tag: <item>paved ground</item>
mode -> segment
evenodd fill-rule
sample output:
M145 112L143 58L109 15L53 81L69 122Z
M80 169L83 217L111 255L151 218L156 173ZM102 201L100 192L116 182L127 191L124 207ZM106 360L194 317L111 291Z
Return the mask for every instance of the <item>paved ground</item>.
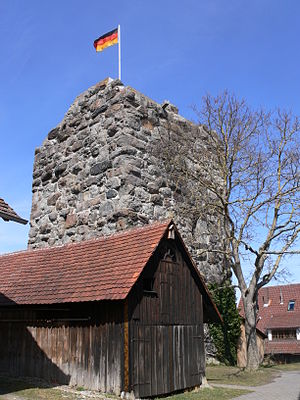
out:
M231 385L221 385L223 384L213 385L214 386L219 386L237 388L242 388L251 390L253 393L246 394L239 397L235 398L235 400L300 400L300 371L291 371L287 372L282 372L280 377L276 378L274 382L261 386L254 387L250 387Z

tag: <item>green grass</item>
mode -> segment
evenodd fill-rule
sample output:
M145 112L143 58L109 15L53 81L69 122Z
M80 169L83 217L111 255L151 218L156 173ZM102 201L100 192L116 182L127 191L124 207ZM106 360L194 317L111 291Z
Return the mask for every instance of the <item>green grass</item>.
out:
M272 382L276 376L279 376L280 372L272 367L262 367L257 371L253 372L249 372L241 369L237 367L233 367L221 365L217 365L215 366L208 366L206 369L206 376L209 383L214 383L227 384L247 386L257 386L266 384Z
M15 396L16 398L32 400L79 400L84 398L80 393L76 394L70 393L57 389L55 389L45 386L42 382L40 383L35 382L33 383L28 380L12 379L14 378L5 377L1 376L0 379L0 399L5 399L7 394L11 396Z
M72 394L70 393L66 393L58 389L44 388L29 388L31 389L26 389L16 392L9 392L10 396L12 395L16 396L17 400L19 398L29 400L77 400L84 399L84 397L77 395ZM3 396L0 396L0 400L1 398Z
M214 383L227 384L247 386L257 386L266 384L272 382L276 377L280 375L280 371L296 371L300 370L300 363L293 363L289 364L285 364L269 365L260 367L257 371L253 372L249 372L236 367L227 366L223 365L219 365L207 366L206 371L206 376L209 382L213 384Z
M246 386L259 386L270 382L283 371L294 371L300 370L300 363L284 364L261 367L258 371L252 372L248 372L237 367L232 367L223 365L209 366L206 369L206 373L209 383L228 384ZM43 387L42 383L33 384L32 382L25 380L24 381L12 378L0 377L0 399L5 399L5 394L9 394L21 399L30 400L80 400L84 398L80 392L85 388L77 386L78 393L71 393L58 389L47 387ZM246 393L250 393L247 390L216 387L212 389L207 388L183 393L168 397L166 399L179 400L223 400L232 399Z
M271 367L272 368L275 370L286 371L299 371L300 369L300 361L299 363L281 364L276 365Z
M250 390L235 389L223 388L220 387L211 389L209 388L201 389L197 391L187 392L167 397L164 399L181 400L225 400L232 399L239 396L243 394L250 393Z
M5 395L9 394L11 399L12 398L23 400L80 400L88 397L82 396L80 392L76 393L71 393L58 389L47 387L42 387L42 383L38 386L27 380L22 380L4 377L0 377L0 399L6 399ZM177 400L224 400L231 399L250 392L246 390L223 388L206 388L187 392L168 397L168 399ZM76 389L82 389L81 387Z
M85 388L81 386L77 386L76 389L78 391L82 391L87 390Z

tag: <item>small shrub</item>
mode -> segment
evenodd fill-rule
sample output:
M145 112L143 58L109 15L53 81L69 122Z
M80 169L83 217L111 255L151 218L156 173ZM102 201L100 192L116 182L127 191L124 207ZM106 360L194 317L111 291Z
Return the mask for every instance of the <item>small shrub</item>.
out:
M223 319L223 325L219 324L209 324L209 330L216 348L217 350L217 356L219 360L227 365L236 365L237 355L237 346L240 333L240 328L241 320L236 305L236 299L234 287L217 288L219 287L215 284L209 286L213 298Z

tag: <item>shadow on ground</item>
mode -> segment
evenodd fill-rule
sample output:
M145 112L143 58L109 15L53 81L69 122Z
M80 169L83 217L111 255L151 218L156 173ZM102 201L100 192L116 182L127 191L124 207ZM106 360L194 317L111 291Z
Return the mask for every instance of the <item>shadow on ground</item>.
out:
M0 395L4 395L8 394L13 393L27 389L44 388L48 388L56 386L54 384L52 385L42 381L32 378L23 378L25 377L16 378L5 375L0 375Z

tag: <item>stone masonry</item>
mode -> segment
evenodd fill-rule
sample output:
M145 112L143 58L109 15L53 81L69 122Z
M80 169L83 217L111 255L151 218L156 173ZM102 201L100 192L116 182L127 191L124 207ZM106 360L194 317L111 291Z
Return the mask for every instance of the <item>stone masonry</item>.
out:
M178 115L178 109L168 102L158 104L130 87L124 87L121 81L108 78L92 87L76 98L60 124L50 132L40 148L36 148L33 175L31 222L28 245L30 249L62 244L110 234L126 228L172 217L176 223L196 262L200 271L208 281L221 283L227 276L224 260L220 253L205 251L211 248L219 248L223 246L221 223L215 215L207 215L205 219L192 212L183 216L180 211L180 207L185 201L184 195L178 196L174 186L153 151L153 147L170 128L178 133L198 129L204 145L203 157L209 150L209 133L203 128L195 125ZM212 164L212 179L217 179L218 173Z

